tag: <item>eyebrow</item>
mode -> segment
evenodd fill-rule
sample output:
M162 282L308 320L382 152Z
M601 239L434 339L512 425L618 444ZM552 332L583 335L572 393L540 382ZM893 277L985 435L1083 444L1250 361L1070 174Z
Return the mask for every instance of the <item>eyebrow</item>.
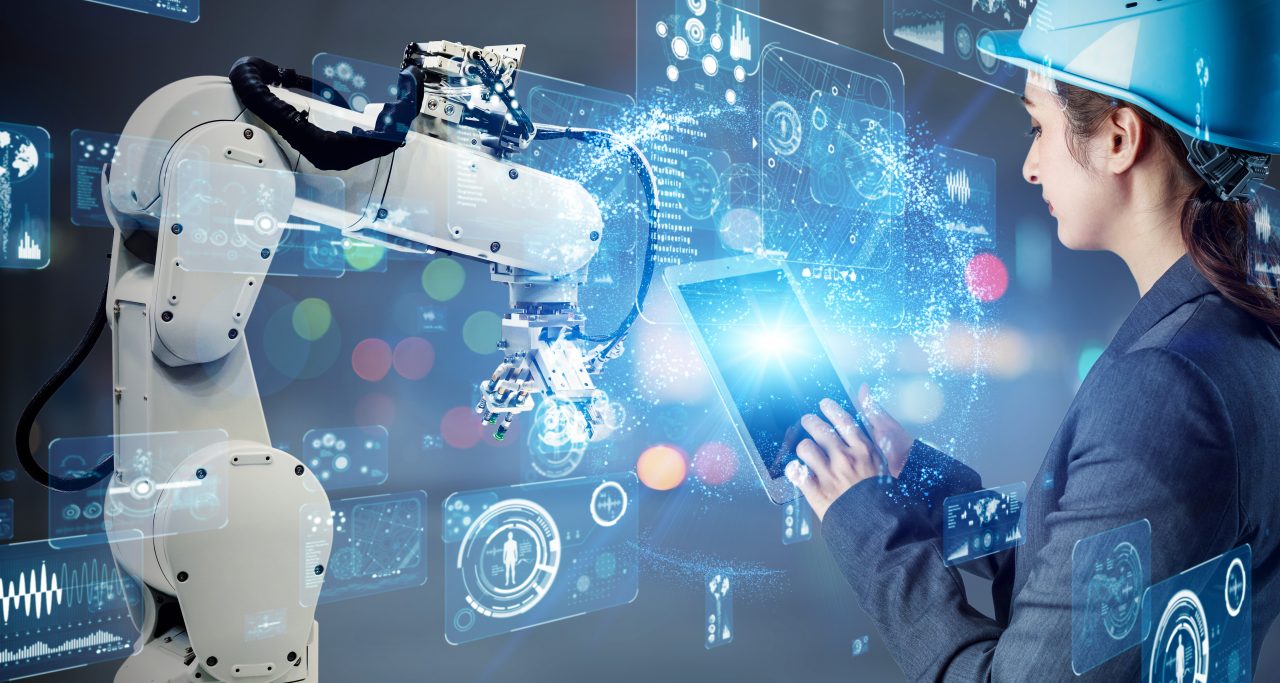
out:
M1020 97L1023 104L1028 107L1032 107L1036 106L1035 103L1030 100L1024 95Z

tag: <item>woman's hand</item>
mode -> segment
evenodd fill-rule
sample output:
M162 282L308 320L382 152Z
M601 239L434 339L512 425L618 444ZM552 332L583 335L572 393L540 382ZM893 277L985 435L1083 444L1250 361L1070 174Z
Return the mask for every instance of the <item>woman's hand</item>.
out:
M853 486L870 477L901 474L913 441L900 424L871 399L865 383L859 390L860 410L875 443L860 429L852 416L834 401L824 398L819 408L827 420L812 414L802 417L801 426L811 435L796 446L798 460L788 464L785 475L799 489L821 520L832 503Z
M872 399L868 386L864 383L860 388L858 398L859 410L876 444L884 455L887 463L890 475L895 478L899 476L905 465L915 439L903 428L901 424Z

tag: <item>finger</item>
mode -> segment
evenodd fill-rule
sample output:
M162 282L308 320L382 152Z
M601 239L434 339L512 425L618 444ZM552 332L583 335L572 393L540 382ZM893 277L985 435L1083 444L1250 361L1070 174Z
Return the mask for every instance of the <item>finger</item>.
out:
M859 391L858 403L860 411L872 435L879 439L897 424L895 419L885 411L871 395L868 384L862 384Z
M872 450L872 446L867 436L857 424L854 418L840 406L833 401L824 398L822 407L824 412L830 416L834 415L833 420L839 419L841 425L840 436L847 445L844 450L850 454L863 457Z
M815 501L819 501L821 496L816 479L813 475L811 470L798 460L793 460L785 467L785 473L788 479L812 505Z
M834 400L824 398L820 403L820 409L833 426L846 445L855 443L856 435L862 433L854 417Z
M796 446L796 455L819 479L830 478L830 473L828 455L811 439L804 439Z
M846 443L831 425L816 415L806 414L801 419L801 424L815 442L831 456L846 447Z

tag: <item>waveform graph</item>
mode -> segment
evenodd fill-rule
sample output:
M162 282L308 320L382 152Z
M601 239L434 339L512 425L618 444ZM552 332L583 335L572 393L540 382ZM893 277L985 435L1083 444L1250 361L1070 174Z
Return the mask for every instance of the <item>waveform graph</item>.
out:
M966 169L961 168L949 171L945 177L945 183L949 201L961 205L967 205L972 195L972 189L969 176Z
M995 243L996 207L995 189L996 175L996 163L994 159L937 144L934 149L937 179L933 209L937 214L935 219L940 228L948 233L951 238L971 243L976 248L993 248Z
M1271 206L1280 206L1280 191L1265 185L1260 185L1255 188L1250 204L1252 208L1251 217L1252 228L1248 232L1248 242L1247 246L1251 275L1251 283L1256 286L1266 288L1274 288L1280 285L1280 234L1272 227Z
M121 571L104 534L54 546L46 541L0 545L0 680L11 680L128 657L136 649L140 631L134 616L141 617L141 587L134 579ZM141 552L141 544L121 543L121 552Z

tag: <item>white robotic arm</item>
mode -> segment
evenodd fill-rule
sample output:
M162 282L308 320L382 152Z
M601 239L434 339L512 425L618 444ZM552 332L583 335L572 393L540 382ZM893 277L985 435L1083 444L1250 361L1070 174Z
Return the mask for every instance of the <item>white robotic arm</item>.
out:
M104 203L116 233L104 313L112 330L116 435L222 430L228 440L198 449L133 458L117 444L110 490L148 492L152 514L107 514L116 549L141 541L143 551L116 552L121 567L145 583L142 651L125 662L116 681L273 683L316 680L317 628L313 615L332 539L329 502L316 477L296 457L272 447L243 333L291 216L341 230L348 239L374 242L399 251L455 254L489 263L492 279L508 285L510 309L502 320L502 363L484 382L478 411L501 439L514 415L530 409L538 393L586 406L594 393L592 377L617 352L643 297L613 335L591 338L582 335L577 293L604 234L600 209L582 185L508 160L540 134L511 95L524 46L475 47L441 42L410 45L405 54L402 101L355 112L280 88L308 80L259 60L241 60L231 78L197 77L173 83L150 96L131 116L103 185ZM215 483L227 523L216 528L184 529L167 492ZM322 203L309 199L306 184L337 178L342 184L341 200ZM642 172L653 225L653 180L647 164L631 146L632 163ZM547 137L575 136L592 142L591 132L544 128ZM651 253L646 253L645 284L652 272Z
M510 162L506 156L527 146L537 132L509 94L524 46L477 49L452 43L411 44L405 59L436 79L425 84L421 111L396 152L341 171L322 171L241 106L224 79L196 78L178 82L154 94L130 120L123 139L135 142L113 166L109 195L126 222L126 237L159 221L156 263L160 289L190 288L192 278L208 282L195 289L221 297L220 307L203 297L191 302L158 291L157 310L172 316L154 323L156 351L174 364L212 362L236 343L229 329L244 330L259 285L249 282L266 274L287 215L342 229L352 239L374 242L398 251L452 253L490 263L493 280L508 284L511 308L503 321L503 361L482 387L484 398L478 409L488 422L504 416L494 436L501 438L513 415L530 409L537 393L584 404L595 392L591 377L603 365L602 344L589 349L570 339L583 322L576 295L605 230L598 206L580 184ZM272 185L273 206L266 207L253 196L223 212L243 224L226 241L225 251L187 244L193 237L171 232L175 224L186 230L190 222L177 202L164 202L163 183L199 175L188 185L208 188L235 182L238 175ZM275 97L305 113L311 124L327 130L373 129L390 105L372 105L360 113L274 88ZM326 176L340 179L347 195L341 207L286 199L296 194L284 175L248 171L295 170L298 183ZM228 312L235 324L222 331L206 329L208 318L227 320L209 306ZM182 252L213 252L212 262L197 268ZM489 80L473 75L483 68ZM197 122L185 114L202 112Z

